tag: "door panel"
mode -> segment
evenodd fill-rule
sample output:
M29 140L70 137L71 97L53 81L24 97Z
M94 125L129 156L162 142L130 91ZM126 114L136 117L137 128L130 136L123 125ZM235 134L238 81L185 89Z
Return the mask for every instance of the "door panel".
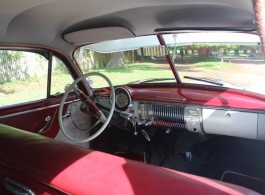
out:
M19 105L14 105L10 107L0 108L0 123L31 132L38 133L38 131L42 129L46 124L45 117L50 116L51 118L47 125L43 130L42 136L43 135L53 138L58 134L59 129L58 116L58 112L61 98L50 98L52 99L43 100L36 102ZM68 96L66 103L63 110L63 114L65 113L69 103L69 101L73 99L75 95L74 94Z
M53 138L57 135L59 130L58 113L61 100L61 96L64 92L64 88L66 84L70 84L74 81L72 75L68 68L71 64L66 65L60 58L54 56L53 52L47 50L25 49L11 49L0 49L0 123L15 127L27 131L37 133L41 130L43 135ZM70 94L66 102L73 100L74 95ZM63 115L66 110L69 103L66 104L63 110Z

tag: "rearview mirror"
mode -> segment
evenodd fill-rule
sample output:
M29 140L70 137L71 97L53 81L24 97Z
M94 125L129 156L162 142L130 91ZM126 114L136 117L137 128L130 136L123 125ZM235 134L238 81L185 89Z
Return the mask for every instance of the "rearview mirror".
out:
M165 48L166 47L160 46L156 46L152 47L146 47L140 48L137 50L137 54L141 56L145 56L158 57L164 56L168 53L167 52Z

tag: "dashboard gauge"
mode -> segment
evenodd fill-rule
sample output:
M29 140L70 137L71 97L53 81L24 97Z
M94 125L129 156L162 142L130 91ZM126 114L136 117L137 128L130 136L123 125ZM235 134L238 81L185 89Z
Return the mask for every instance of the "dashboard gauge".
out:
M131 102L130 94L129 93L126 89L122 88L116 88L115 91L115 106L116 110L123 111L127 110Z
M116 103L118 107L122 108L126 106L128 104L129 100L126 94L124 93L120 93L116 95Z

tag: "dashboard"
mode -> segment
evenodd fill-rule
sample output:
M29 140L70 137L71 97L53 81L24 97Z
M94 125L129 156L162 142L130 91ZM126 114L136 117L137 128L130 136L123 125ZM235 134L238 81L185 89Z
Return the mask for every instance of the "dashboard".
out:
M211 91L199 89L151 88L152 89L142 88L118 87L115 90L115 111L112 123L124 129L128 128L127 125L128 122L139 127L150 127L155 126L160 127L164 127L172 129L184 129L196 133L204 133L240 137L252 139L265 140L265 101L263 96L257 96L257 94L247 94L239 90L229 91ZM107 114L111 104L109 96L105 96L97 95L93 101L99 106L103 113Z

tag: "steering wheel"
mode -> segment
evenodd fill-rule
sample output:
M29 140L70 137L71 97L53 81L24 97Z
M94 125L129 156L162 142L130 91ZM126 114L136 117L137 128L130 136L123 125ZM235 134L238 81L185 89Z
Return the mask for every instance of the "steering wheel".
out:
M115 106L115 91L113 86L109 78L104 75L100 73L92 72L93 73L88 73L76 79L68 88L64 94L64 95L61 101L59 109L58 118L60 127L63 133L67 138L76 143L82 143L90 141L94 139L102 133L109 123L113 115L114 110ZM67 97L71 90L74 90L75 92L79 97L82 103L81 102L80 109L81 111L88 114L92 113L98 120L96 124L92 127L88 130L90 130L94 127L100 122L104 123L103 124L99 130L96 133L89 137L81 140L73 138L73 137L68 134L63 125L62 120L63 122L62 114L63 108ZM104 115L100 110L94 103L84 92L77 88L77 83L89 76L99 76L105 79L109 85L111 92L111 106L109 114L107 118Z

